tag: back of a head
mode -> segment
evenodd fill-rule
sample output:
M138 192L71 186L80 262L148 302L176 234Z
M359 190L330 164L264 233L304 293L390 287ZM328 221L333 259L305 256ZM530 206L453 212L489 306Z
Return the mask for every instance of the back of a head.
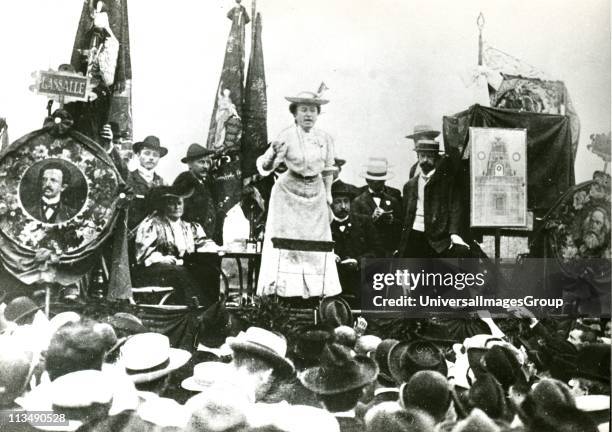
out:
M30 324L33 322L34 312L38 307L34 301L28 297L24 296L13 298L7 305L4 312L6 320L15 322L21 325Z
M366 432L433 432L435 425L434 419L424 412L416 409L402 409L397 402L386 402L373 406L365 415Z
M25 389L31 369L32 353L27 350L17 338L10 336L0 336L0 407L5 406L9 406L13 403L14 399L21 395Z
M330 412L340 412L347 411L354 409L363 394L364 386L339 393L320 395L316 395L321 401L326 409Z
M527 394L521 405L522 418L525 423L529 423L531 419L541 414L555 409L576 408L576 403L569 387L564 383L555 379L543 379L534 386Z
M229 391L212 391L205 394L203 393L196 396L189 400L186 405L192 412L191 416L186 429L187 432L221 432L230 431L234 432L247 428L247 417L248 403L247 398Z
M416 408L422 410L432 416L438 422L443 420L451 402L451 395L448 380L443 375L436 371L419 371L411 377L407 384L402 386L400 396L404 408Z
M597 432L597 426L588 415L588 414L576 408L567 407L561 408L557 407L539 413L534 417L526 428L526 432Z
M46 368L51 380L71 372L88 369L101 370L104 356L111 345L114 333L109 325L102 325L90 320L80 320L82 321L67 324L61 327L53 336L50 342L46 357Z
M483 374L477 378L476 382L472 386L469 391L468 396L469 402L472 408L478 408L483 411L486 415L493 419L505 419L508 413L506 401L504 392L501 386L492 374Z

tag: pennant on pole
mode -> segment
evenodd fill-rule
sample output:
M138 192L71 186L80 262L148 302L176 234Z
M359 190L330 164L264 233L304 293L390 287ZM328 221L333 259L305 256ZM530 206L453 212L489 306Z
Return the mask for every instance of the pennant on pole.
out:
M267 104L266 83L263 52L261 38L261 31L262 27L260 14L258 13L254 22L254 34L246 81L243 115L244 130L242 140L241 156L242 162L242 175L243 183L247 183L249 179L257 173L256 160L267 149Z

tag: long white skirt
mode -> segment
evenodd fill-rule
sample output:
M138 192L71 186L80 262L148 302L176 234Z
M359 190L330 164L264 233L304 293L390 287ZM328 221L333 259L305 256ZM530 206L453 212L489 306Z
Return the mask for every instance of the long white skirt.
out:
M303 179L288 171L280 176L272 188L266 224L257 294L276 294L283 297L295 297L330 296L339 294L341 290L333 252L320 252L281 250L273 248L271 237L320 241L332 241L330 225L331 211L327 204L324 184L320 175L310 180Z

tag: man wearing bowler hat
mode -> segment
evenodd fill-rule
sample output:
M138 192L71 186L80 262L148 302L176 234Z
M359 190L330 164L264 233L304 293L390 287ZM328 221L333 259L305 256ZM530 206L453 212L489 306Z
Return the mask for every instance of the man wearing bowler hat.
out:
M143 220L146 215L145 204L145 196L153 187L164 186L164 180L155 171L160 159L166 155L168 151L166 147L161 146L159 138L155 136L147 136L144 140L133 145L133 150L139 160L139 165L137 169L129 173L127 183L132 189L134 194L134 198L131 203L128 222L130 229L134 228Z
M174 185L182 189L187 190L193 189L193 193L190 198L185 199L184 206L184 213L183 220L190 222L197 222L203 227L205 232L218 244L222 244L222 217L219 213L217 202L210 174L213 163L212 156L215 152L195 143L189 146L186 156L180 160L188 166L188 170L180 174L174 181Z
M426 124L419 124L414 126L413 133L405 137L414 141L415 145L421 140L434 140L440 135L440 131L436 130L431 126ZM420 173L419 162L417 161L411 166L409 174L409 178L412 178L416 175Z
M398 251L399 257L412 258L426 258L459 257L466 256L469 247L459 235L461 226L463 208L457 188L457 180L453 173L449 159L440 156L440 146L438 141L431 139L418 139L415 145L419 166L420 173L408 181L404 187L403 193L404 197L403 209L404 215L402 232Z
M369 217L355 213L351 214L351 202L355 197L355 187L339 181L332 184L332 205L333 219L331 223L332 238L335 243L334 250L338 272L342 289L343 295L356 305L359 305L361 294L360 278L361 274L361 258L383 256L384 252L376 231Z
M389 170L389 165L386 158L378 157L370 157L365 171L360 174L366 179L367 187L352 203L352 212L359 215L364 215L371 219L384 251L383 257L390 257L397 248L401 225L402 216L401 193L391 192L389 187L385 185L386 181L394 176Z

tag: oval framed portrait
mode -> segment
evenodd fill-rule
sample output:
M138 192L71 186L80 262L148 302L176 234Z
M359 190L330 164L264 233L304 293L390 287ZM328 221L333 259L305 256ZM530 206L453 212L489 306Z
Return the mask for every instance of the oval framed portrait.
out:
M84 145L74 136L53 137L48 133L32 135L0 160L0 230L16 244L35 252L44 247L61 255L78 251L95 241L111 222L117 205L119 180L115 169L109 162L98 157L89 145Z

